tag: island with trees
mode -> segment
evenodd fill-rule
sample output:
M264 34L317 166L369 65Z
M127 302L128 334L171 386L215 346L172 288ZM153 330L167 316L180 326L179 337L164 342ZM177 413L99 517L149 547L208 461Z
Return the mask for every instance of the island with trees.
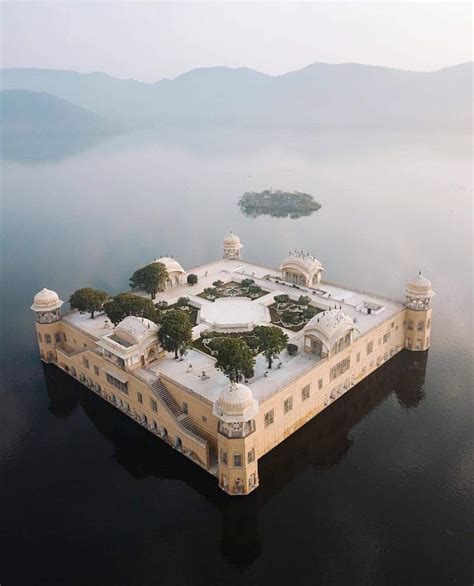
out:
M239 207L245 215L252 217L256 217L260 215L270 215L276 217L284 217L297 218L310 215L314 212L321 208L321 204L315 201L313 196L307 193L296 191L291 192L279 190L270 190L272 189L259 192L247 192L242 195L238 203Z

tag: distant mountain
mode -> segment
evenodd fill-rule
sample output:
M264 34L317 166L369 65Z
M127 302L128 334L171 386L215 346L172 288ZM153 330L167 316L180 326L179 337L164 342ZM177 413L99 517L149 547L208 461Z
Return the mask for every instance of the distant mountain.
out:
M114 128L113 124L95 113L53 95L20 89L22 90L5 90L0 92L0 114L1 130L3 137L18 137L77 136L103 135L112 132Z
M273 128L349 130L353 129L460 130L470 131L472 120L472 89L473 63L467 63L431 72L418 72L348 63L336 65L316 63L303 69L274 77L245 68L234 69L219 67L195 69L170 80L148 84L132 80L117 79L101 73L82 74L70 71L31 69L4 69L1 74L3 89L22 89L50 93L116 122L131 127L146 127L165 124L180 125L204 125Z

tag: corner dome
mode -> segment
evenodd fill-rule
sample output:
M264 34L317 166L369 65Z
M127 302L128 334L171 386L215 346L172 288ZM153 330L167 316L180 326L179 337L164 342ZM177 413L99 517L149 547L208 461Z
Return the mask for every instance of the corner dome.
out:
M230 232L224 239L224 245L231 246L242 246L241 243L240 239L237 235L232 232Z
M336 339L344 335L347 331L355 329L355 325L353 319L341 310L337 309L332 309L316 315L311 319L305 327L304 330L306 334L313 334L320 338L325 342L329 344Z
M160 263L165 266L168 274L179 272L178 273L186 274L183 268L177 260L172 257L162 257L154 260L148 264Z
M217 400L214 404L213 413L222 420L226 422L240 422L247 421L255 416L258 412L259 408L258 403L253 397L251 389L245 385L237 383L232 383L222 390Z
M418 275L414 278L410 280L404 290L407 296L414 297L418 297L429 298L433 297L435 293L432 288L432 284L430 280L423 275L422 275L421 270Z
M156 334L160 328L153 322L145 318L134 316L126 316L114 329L114 333L118 335L122 334L127 338L131 339L135 344L139 344L152 334Z
M30 308L34 311L52 311L59 308L63 305L63 301L60 300L58 295L55 291L44 288L34 296L33 304Z

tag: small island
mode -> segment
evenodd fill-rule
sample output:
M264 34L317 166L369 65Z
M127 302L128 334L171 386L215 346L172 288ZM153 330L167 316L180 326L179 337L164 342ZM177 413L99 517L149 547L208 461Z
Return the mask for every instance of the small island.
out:
M278 190L265 190L261 192L247 192L243 194L238 203L243 213L251 217L256 217L263 214L278 217L283 217L298 218L302 216L307 216L321 208L320 204L314 200L313 196L309 194L297 191L289 192Z

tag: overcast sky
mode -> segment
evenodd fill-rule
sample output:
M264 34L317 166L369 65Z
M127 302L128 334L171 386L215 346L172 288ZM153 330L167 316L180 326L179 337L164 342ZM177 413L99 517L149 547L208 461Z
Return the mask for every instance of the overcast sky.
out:
M194 67L221 65L235 67L245 66L271 74L277 74L303 67L314 62L356 62L419 70L430 70L471 60L472 18L470 3L361 3L357 2L305 3L230 3L222 2L216 3L112 3L13 2L2 4L2 67L39 67L69 69L83 72L102 71L118 77L129 77L146 81L154 81L164 77L174 77Z

